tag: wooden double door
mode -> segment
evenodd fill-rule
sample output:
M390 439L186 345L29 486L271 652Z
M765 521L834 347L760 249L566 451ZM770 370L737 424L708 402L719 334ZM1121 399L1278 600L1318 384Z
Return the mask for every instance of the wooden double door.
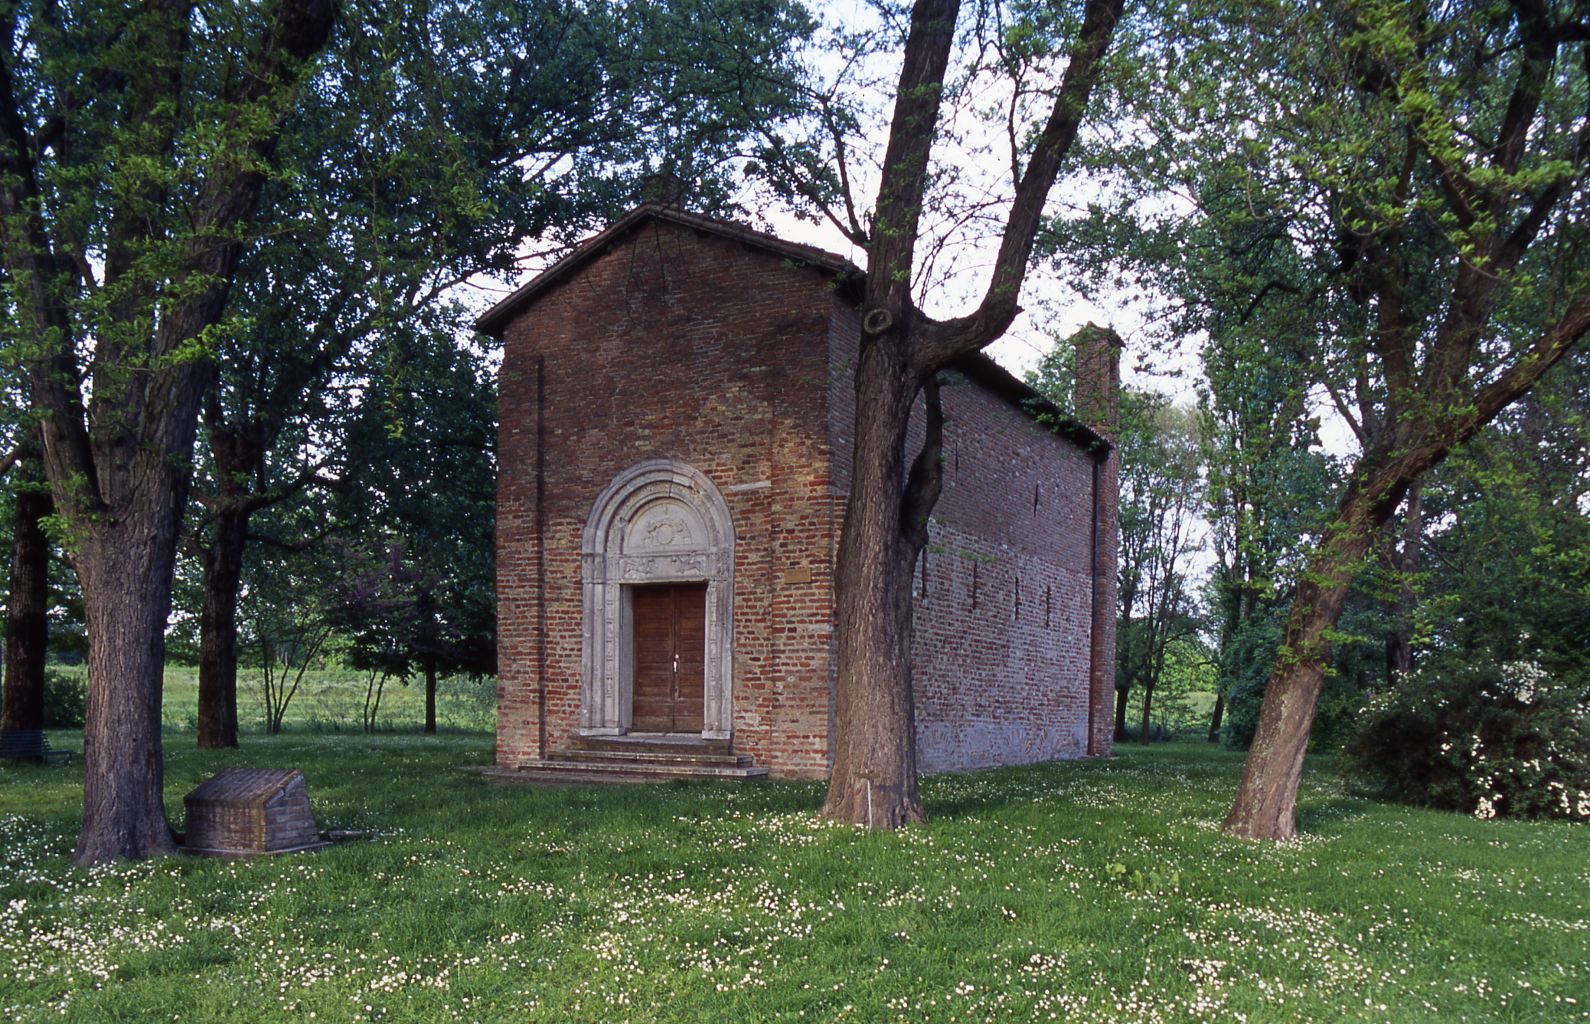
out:
M706 583L636 586L632 593L633 675L631 729L636 732L667 732L698 733L703 730L704 694Z

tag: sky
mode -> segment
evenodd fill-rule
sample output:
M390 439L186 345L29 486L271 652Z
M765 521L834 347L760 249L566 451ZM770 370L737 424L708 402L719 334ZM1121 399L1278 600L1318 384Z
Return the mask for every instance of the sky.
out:
M1192 402L1198 344L1194 341L1171 353L1149 352L1144 329L1148 303L1126 292L1113 295L1102 304L1093 302L1063 284L1050 268L1037 264L1030 270L1021 295L1022 313L1009 331L986 350L997 361L1018 376L1034 368L1058 338L1068 337L1089 321L1115 328L1127 343L1122 375L1128 383L1164 392L1181 401ZM966 193L975 201L995 200L999 218L1009 206L996 202L1010 191L1008 174L1009 150L1001 120L987 113L1002 110L1011 92L1002 77L987 78L968 104L945 113L952 122L939 141L939 154L959 167L966 180ZM987 224L957 233L953 247L954 267L947 280L917 297L930 316L949 317L972 311L986 286L998 238ZM898 48L880 55L859 77L874 77L885 88L871 90L866 138L874 142L873 151L851 161L858 198L866 201L875 193L876 178L865 176L881 159L900 54ZM836 252L865 269L865 255L825 220L815 223L786 211L768 211L768 227L778 236ZM830 0L813 5L824 25L849 29L877 28L879 20L873 4L863 0ZM1086 203L1091 186L1063 172L1053 197L1073 203ZM813 68L828 77L837 73L836 60L819 52ZM1027 121L1037 124L1047 113L1047 101L1029 109ZM925 234L942 233L943 225L924 219Z

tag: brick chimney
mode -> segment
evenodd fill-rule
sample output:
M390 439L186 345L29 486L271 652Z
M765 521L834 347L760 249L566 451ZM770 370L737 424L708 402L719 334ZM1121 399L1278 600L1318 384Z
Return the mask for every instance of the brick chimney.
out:
M1073 411L1076 417L1096 432L1113 442L1119 429L1120 352L1123 342L1113 329L1088 323L1070 339L1076 351Z
M1119 428L1119 360L1122 342L1115 330L1089 323L1071 338L1076 350L1075 392L1073 397L1074 415L1110 444L1095 453L1090 537L1092 586L1091 602L1089 709L1087 751L1090 756L1110 756L1113 752L1116 655L1116 620L1119 523L1119 465L1115 442Z
M640 182L640 198L643 203L677 209L684 209L690 192L690 185L686 180L667 166L646 175Z

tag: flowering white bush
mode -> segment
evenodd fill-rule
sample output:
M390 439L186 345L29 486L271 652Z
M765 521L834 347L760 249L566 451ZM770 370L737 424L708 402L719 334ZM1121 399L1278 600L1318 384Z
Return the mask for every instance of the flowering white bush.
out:
M1556 677L1535 662L1510 662L1502 664L1470 666L1455 670L1425 669L1371 700L1362 712L1346 750L1354 770L1395 798L1465 811L1483 819L1498 817L1551 817L1590 822L1590 686L1583 678Z

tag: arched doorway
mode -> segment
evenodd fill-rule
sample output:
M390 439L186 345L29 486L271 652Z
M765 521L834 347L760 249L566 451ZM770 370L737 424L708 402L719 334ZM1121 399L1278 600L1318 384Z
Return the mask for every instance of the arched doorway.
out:
M732 730L731 682L734 536L728 508L717 488L700 471L679 461L659 459L642 462L620 473L595 502L582 539L583 645L581 730L584 735L617 735L632 732L697 732L705 738L729 738Z

